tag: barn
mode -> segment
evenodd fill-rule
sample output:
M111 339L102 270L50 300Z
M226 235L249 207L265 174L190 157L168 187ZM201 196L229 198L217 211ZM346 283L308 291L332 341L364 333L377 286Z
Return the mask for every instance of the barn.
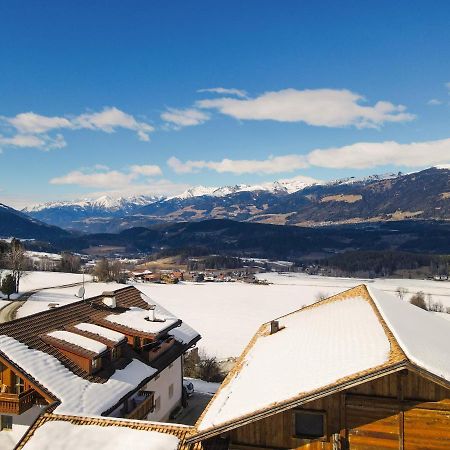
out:
M365 285L361 285L262 325L254 336L196 424L195 431L188 439L189 443L208 442L219 439L233 450L290 449L369 450L393 449L416 450L450 450L450 321Z

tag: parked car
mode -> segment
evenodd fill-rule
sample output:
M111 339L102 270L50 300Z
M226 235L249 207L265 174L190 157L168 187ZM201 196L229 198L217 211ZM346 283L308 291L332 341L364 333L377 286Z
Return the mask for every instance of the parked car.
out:
M183 388L185 391L187 396L190 397L194 392L194 386L192 382L188 380L183 379Z

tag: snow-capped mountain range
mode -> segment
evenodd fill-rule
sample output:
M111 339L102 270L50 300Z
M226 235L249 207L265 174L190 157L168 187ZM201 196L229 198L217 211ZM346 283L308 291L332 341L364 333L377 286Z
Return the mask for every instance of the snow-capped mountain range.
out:
M26 213L31 213L53 208L73 207L77 208L95 210L102 210L110 212L133 209L160 201L167 201L176 199L183 200L200 196L223 197L241 192L266 192L274 194L291 194L313 185L334 185L356 183L394 178L400 175L397 173L390 173L381 175L373 175L363 178L350 177L342 179L329 181L325 182L307 177L302 177L276 181L253 185L244 184L234 185L229 185L220 187L196 186L190 188L178 195L166 197L162 196L143 195L126 197L113 197L108 195L104 195L94 199L90 198L64 201L47 202L34 205L24 208L22 211Z
M93 199L83 199L71 201L64 201L48 202L34 205L24 208L22 211L26 213L36 212L51 208L78 207L84 209L114 211L147 205L154 202L162 199L162 197L141 195L140 196L124 197L116 198L106 195Z
M168 197L142 196L114 198L108 196L71 202L52 202L27 208L22 212L34 218L46 223L64 228L89 232L115 232L134 227L145 227L158 223L220 219L292 225L319 225L362 222L368 221L450 219L450 170L445 167L435 167L407 174L393 173L357 178L353 177L325 182L309 178L301 177L256 185L241 185L217 187L196 186L176 196Z

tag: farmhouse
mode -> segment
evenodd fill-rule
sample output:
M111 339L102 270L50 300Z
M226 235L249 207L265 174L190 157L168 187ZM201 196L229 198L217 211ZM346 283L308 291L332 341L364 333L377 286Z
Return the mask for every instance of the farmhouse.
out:
M422 449L449 450L450 443L450 322L377 290L362 285L272 321L261 326L197 422L195 432L186 439L188 443L204 442L210 439L222 439L230 449L243 450L280 449L326 449L335 450L402 449L409 450Z
M99 296L50 310L0 325L0 415L1 420L0 447L6 448L5 442L17 442L27 429L44 409L57 414L83 416L98 415L131 419L166 420L173 409L179 405L182 399L182 355L201 338L198 333L133 287L125 287Z

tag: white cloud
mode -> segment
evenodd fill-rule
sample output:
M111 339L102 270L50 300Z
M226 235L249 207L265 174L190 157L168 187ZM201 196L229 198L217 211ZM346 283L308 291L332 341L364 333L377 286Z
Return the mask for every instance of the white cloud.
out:
M441 100L437 99L431 99L426 103L429 105L434 106L441 105L444 103Z
M150 141L149 133L154 131L154 127L144 122L136 120L133 116L122 111L114 107L107 107L99 112L91 112L71 117L44 116L33 112L20 113L13 117L0 117L0 121L6 125L13 128L19 133L11 137L0 137L0 145L16 147L22 147L37 148L45 150L64 147L66 144L62 135L58 134L54 137L48 135L47 133L55 130L68 129L72 130L81 129L95 130L110 133L114 132L119 128L127 129L136 132L140 140L145 141Z
M49 184L60 185L75 185L83 187L110 189L119 189L128 188L141 178L148 178L163 175L160 167L156 165L132 165L127 171L111 170L106 166L100 165L96 165L91 168L85 168L72 171L65 175L51 179Z
M420 167L433 165L450 162L450 138L440 140L419 142L415 142L407 144L403 144L393 141L388 141L376 143L366 142L362 142L337 148L319 149L314 150L307 155L307 160L311 165L329 168L347 168L360 169L376 167L376 166L391 165L411 167Z
M131 182L134 177L134 174L125 174L115 170L106 172L86 173L77 170L60 177L56 177L50 180L50 184L59 185L76 185L84 187L105 188L117 188L126 187Z
M27 112L18 114L14 117L10 118L3 118L4 120L15 128L21 133L38 134L47 132L51 130L63 128L73 128L71 121L63 117L52 117L36 114L32 112Z
M264 160L238 160L224 159L220 161L190 160L184 162L175 157L171 157L167 162L168 166L175 172L179 174L196 173L202 170L211 170L221 173L226 172L236 174L252 173L259 174L265 174L286 173L313 166L325 168L340 169L364 169L382 166L423 167L450 163L450 139L409 143L403 144L394 141L376 142L361 142L341 147L321 149L316 149L304 155L298 154L270 157Z
M133 165L130 167L130 171L135 174L140 175L151 177L155 176L159 176L163 174L160 167L156 165Z
M372 106L365 106L361 104L365 99L360 95L347 90L320 89L308 90L285 89L278 91L265 93L258 97L251 99L236 99L227 97L202 100L196 103L197 107L205 109L214 109L226 115L243 120L271 120L283 122L304 122L310 125L333 127L354 126L361 128L379 126L386 122L400 122L412 120L415 116L404 111L407 109L402 105L395 105L389 102L381 101Z
M114 132L117 128L123 128L136 131L141 141L149 141L149 133L154 131L154 127L144 122L137 121L134 117L114 107L107 107L100 112L88 113L82 114L72 119L72 123L75 128L79 128L95 130L100 130L104 132L110 133Z
M272 156L264 160L238 160L224 159L220 161L210 161L200 160L183 162L172 156L167 162L170 168L179 174L188 173L196 173L203 169L209 169L221 173L245 174L246 173L271 174L277 173L290 172L307 167L304 155L286 155L284 156Z
M201 89L196 92L203 93L215 93L223 95L232 95L243 98L247 97L247 91L234 88L230 88L216 87L215 88L211 88Z
M189 126L195 126L203 123L209 120L209 115L204 112L194 108L182 109L169 108L167 111L161 114L161 119L172 124L177 128Z

